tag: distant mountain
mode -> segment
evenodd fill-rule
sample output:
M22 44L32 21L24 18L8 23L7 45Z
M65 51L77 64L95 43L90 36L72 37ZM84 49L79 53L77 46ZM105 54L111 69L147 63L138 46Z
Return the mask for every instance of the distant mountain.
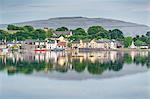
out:
M86 29L91 26L96 25L100 25L107 29L107 30L116 29L116 28L121 30L123 31L125 35L130 36L128 35L134 36L138 34L140 35L141 34L145 34L149 29L150 31L150 27L148 26L134 23L122 21L118 20L102 18L95 18L79 17L60 17L56 18L52 18L45 20L27 21L29 22L13 23L20 26L25 25L31 25L37 28L42 28L47 27L52 28L56 28L64 26L69 28L70 29L74 29L80 27ZM2 24L1 23L0 28L4 28L8 25L6 24Z

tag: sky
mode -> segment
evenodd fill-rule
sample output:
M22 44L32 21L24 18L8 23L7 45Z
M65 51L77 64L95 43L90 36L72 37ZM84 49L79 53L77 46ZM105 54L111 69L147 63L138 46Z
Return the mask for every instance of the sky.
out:
M0 0L0 24L16 23L21 22L29 21L34 20L45 19L57 17L67 17L80 16L92 18L108 18L120 20L142 24L149 25L150 27L150 0Z

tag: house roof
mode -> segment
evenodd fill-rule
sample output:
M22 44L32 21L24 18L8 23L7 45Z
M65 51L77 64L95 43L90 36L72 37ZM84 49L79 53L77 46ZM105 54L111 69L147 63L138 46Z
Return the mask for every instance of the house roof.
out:
M29 43L42 42L47 42L44 40L33 40L29 39L24 41L25 43Z
M54 34L59 35L71 35L71 31L55 31Z
M80 43L80 41L78 40L76 41L72 41L72 43Z
M47 43L52 44L56 43L55 42L54 40L51 40Z
M50 36L50 39L59 38L61 36L54 35L53 34L51 38Z
M96 40L97 43L108 43L113 42L120 43L120 42L113 39L112 40L106 39L99 39L101 40Z
M24 41L26 43L31 43L36 41L34 40L29 39Z
M96 40L97 43L107 43L111 42L111 40L107 40L103 39L101 40Z
M59 42L58 41L57 46L66 46L66 42Z
M92 40L86 39L81 41L84 43L88 43Z
M142 44L139 46L150 46L147 44Z

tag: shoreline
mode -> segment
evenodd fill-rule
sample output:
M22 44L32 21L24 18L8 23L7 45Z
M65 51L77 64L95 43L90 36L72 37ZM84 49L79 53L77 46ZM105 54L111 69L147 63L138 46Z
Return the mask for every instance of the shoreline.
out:
M146 51L150 52L150 49L135 49L125 48L122 48L118 49L105 49L93 50L95 49L85 50L74 49L64 50L70 52L76 51L83 52L93 52L96 51L94 52L105 51L126 51L124 52L128 51L126 52L131 51Z
M134 49L126 48L122 48L120 49L116 49L119 51L150 51L150 49Z

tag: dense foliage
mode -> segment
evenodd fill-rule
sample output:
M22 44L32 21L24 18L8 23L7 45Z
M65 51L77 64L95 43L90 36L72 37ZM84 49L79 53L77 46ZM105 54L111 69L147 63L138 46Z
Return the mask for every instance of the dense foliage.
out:
M62 27L55 29L57 30L51 29L46 30L42 29L35 29L31 26L28 25L21 27L13 25L8 25L7 30L8 28L8 31L2 30L0 30L0 40L4 40L6 39L7 41L20 40L20 41L28 39L35 39L44 40L46 38L51 37L53 36L55 31L72 31L73 35L67 38L71 41L87 39L114 39L123 42L125 47L129 47L132 43L133 40L137 46L143 45L146 44L150 44L150 31L149 31L143 35L138 35L135 37L125 37L122 31L118 29L109 30L109 31L105 29L101 26L92 26L87 29L87 31L82 28L78 28L73 30L70 30L66 27ZM66 37L65 35L62 36ZM15 30L15 34L14 32Z
M54 29L49 29L46 31L42 29L35 29L31 26L27 25L22 27L20 27L13 25L8 25L7 30L8 28L8 31L0 30L0 40L4 40L6 39L8 41L18 40L20 41L28 39L34 39L45 40L45 38L50 37L52 36L53 30ZM15 31L15 33L11 32L14 31Z
M142 36L137 35L137 36L133 38L133 41L136 43L134 44L138 46L147 44L150 45L150 36L148 31L146 34L147 35L140 35Z
M57 28L56 31L66 31L70 30L66 27L59 27L61 28Z
M130 46L132 43L132 37L125 37L124 40L124 47L126 47L126 48Z

